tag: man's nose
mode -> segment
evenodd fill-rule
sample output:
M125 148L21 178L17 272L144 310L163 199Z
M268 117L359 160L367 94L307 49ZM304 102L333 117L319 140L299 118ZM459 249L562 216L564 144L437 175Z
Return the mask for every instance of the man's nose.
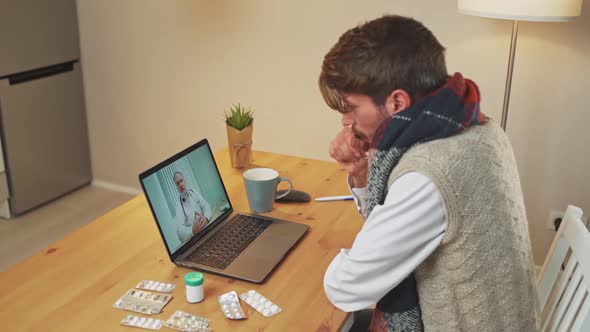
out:
M352 113L346 113L342 114L342 126L352 126L354 123L354 117L353 119Z

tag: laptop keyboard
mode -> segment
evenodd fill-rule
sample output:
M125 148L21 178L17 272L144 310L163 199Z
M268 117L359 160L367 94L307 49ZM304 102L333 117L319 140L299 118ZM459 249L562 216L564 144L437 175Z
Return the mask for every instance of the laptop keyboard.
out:
M268 220L245 215L237 215L221 229L208 239L188 256L187 255L186 260L200 264L223 270L265 230L272 222Z

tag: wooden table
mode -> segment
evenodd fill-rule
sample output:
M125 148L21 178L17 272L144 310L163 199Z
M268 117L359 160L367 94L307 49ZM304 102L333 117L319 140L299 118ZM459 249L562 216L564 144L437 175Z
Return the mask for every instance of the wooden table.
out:
M310 225L310 229L263 285L259 285L205 273L205 301L190 305L185 299L183 276L190 270L176 266L170 262L144 196L140 195L52 245L0 275L0 331L140 331L118 324L130 312L112 308L113 302L143 279L176 283L172 301L154 318L167 319L177 309L209 318L214 331L338 331L348 314L337 309L328 301L323 290L323 276L328 265L340 248L349 247L361 226L361 220L352 201L296 203L275 203L274 210L267 215ZM313 197L346 194L345 173L336 163L262 152L254 152L254 166L274 167L283 176L291 178L296 188L307 192ZM234 290L239 294L254 288L284 309L282 313L267 319L242 302L248 320L232 321L224 317L217 303L218 295ZM242 170L231 169L228 152L225 148L215 154L223 178L236 211L249 211L241 175ZM162 330L173 331L163 326Z

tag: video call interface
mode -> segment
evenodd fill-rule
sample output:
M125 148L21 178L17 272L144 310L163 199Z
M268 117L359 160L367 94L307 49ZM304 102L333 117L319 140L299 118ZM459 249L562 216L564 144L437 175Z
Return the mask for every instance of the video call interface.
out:
M208 227L221 215L230 208L229 201L224 189L222 182L215 165L213 157L207 145L203 145L179 159L164 167L143 179L143 185L161 230L170 254L176 252L179 248Z

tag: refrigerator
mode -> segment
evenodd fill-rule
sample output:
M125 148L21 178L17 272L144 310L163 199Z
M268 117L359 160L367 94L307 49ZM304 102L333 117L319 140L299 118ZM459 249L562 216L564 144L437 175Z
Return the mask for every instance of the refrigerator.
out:
M89 183L91 179L90 157L81 68L76 4L75 0L55 0L49 1L27 0L0 0L0 217L18 216Z

